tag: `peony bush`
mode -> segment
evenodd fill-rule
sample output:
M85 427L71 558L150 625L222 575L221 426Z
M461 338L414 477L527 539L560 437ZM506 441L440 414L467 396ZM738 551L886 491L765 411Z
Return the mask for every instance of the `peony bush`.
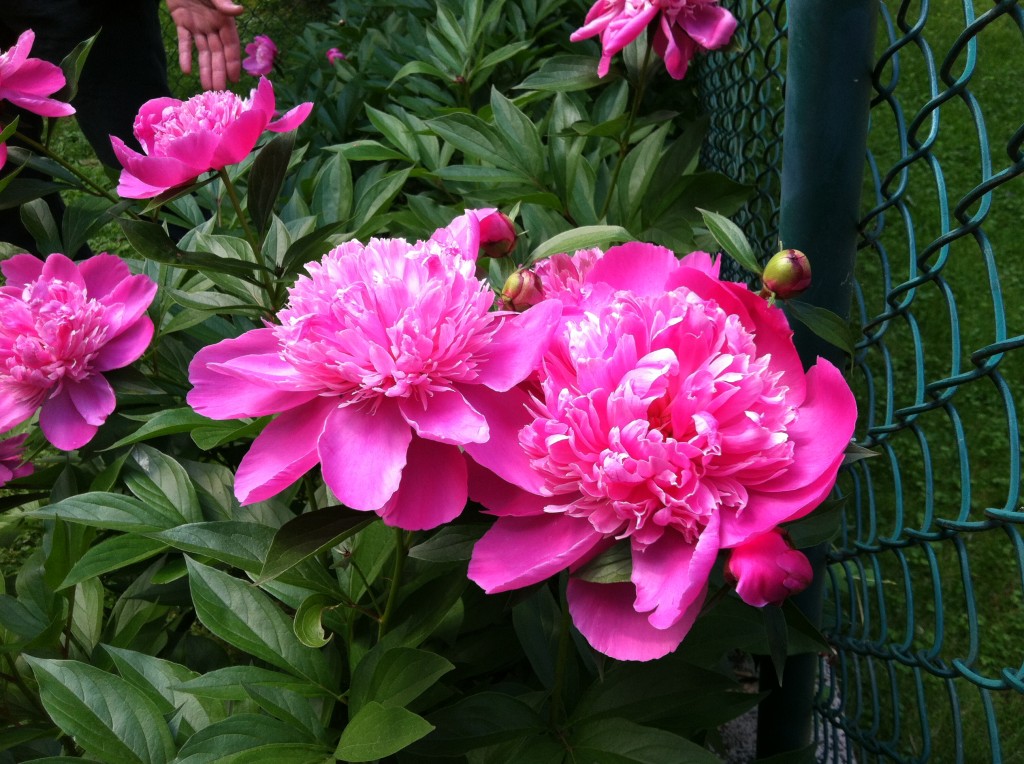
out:
M459 15L444 1L423 12L350 2L344 24L310 25L280 50L262 34L248 47L247 71L262 78L249 96L213 91L143 104L134 127L142 154L112 135L121 175L112 190L38 144L11 148L0 203L22 204L37 251L5 251L0 269L0 472L5 530L28 540L2 562L0 679L10 724L0 742L15 760L226 761L712 762L725 755L716 728L758 704L732 671L741 653L756 653L763 673L788 653L825 651L827 644L787 598L809 587L816 573L802 549L826 542L835 530L857 407L840 368L824 357L802 364L783 303L809 286L811 254L788 249L766 269L744 256L749 282L723 253L753 251L729 220L747 189L696 169L703 119L669 110L693 57L728 44L738 21L712 1L597 3L586 16L512 0L490 8L474 1ZM30 58L31 32L0 57L0 98L52 119L71 113L54 95L65 83L61 70ZM71 193L63 226L17 173L30 160ZM100 255L79 251L106 220L118 227ZM590 70L551 76L565 56L589 56ZM16 120L3 135L19 145Z

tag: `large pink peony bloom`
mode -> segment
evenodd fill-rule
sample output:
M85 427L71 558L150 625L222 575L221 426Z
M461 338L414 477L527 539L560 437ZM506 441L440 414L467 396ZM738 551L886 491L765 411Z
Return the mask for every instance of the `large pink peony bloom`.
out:
M245 46L246 57L242 62L243 69L252 76L260 76L270 74L278 52L277 46L268 35L255 35L253 41Z
M854 399L839 370L823 359L805 374L783 313L740 284L719 281L719 265L703 252L679 260L663 247L634 243L613 248L598 259L591 250L569 262L556 262L542 279L546 290L565 303L564 321L543 360L537 397L525 408L508 404L510 415L472 455L483 468L471 470L471 496L500 517L475 547L468 575L490 593L532 585L566 568L573 571L617 543L627 544L633 562L630 582L597 584L573 576L568 585L569 608L576 626L596 649L615 658L645 660L663 656L677 647L699 614L718 550L732 548L813 510L831 490L857 418Z
M26 30L20 35L16 44L0 55L0 100L5 100L27 111L46 117L59 117L73 115L76 111L70 104L48 97L65 86L66 80L61 68L52 63L28 56L35 39L33 30Z
M391 525L408 529L432 528L457 516L467 501L467 465L460 447L471 454L509 414L506 393L534 370L558 321L558 304L551 302L521 314L488 311L495 299L487 284L474 276L479 245L479 220L471 210L425 241L412 244L400 239L373 239L366 245L351 241L331 251L291 288L289 305L279 313L280 325L248 332L199 351L190 367L191 390L187 400L199 413L217 420L280 413L256 439L236 473L235 493L243 504L274 496L319 463L326 483L344 504L359 510L377 511Z
M127 147L122 139L111 135L114 152L123 166L117 191L124 198L150 198L172 188L194 180L207 171L220 169L239 162L249 154L264 131L286 132L294 129L304 121L312 109L312 103L301 103L274 122L275 99L272 83L262 78L247 100L227 91L205 91L183 102L169 97L153 99L142 106L135 120L134 133L146 154L141 154Z
M43 261L23 253L0 263L7 284L0 289L0 433L28 419L41 406L39 424L46 438L59 449L72 450L87 444L115 407L114 391L101 373L128 365L140 357L149 344L155 327L145 313L156 293L157 285L145 275L131 275L127 265L116 256L100 253L78 264L56 252Z
M34 469L32 463L25 463L22 456L22 448L27 435L23 434L9 438L0 441L0 488L11 480L33 474Z
M656 19L658 24L654 39L654 49L665 62L669 75L678 80L685 76L690 61L698 49L710 50L723 47L731 40L738 21L726 10L717 5L718 0L597 0L586 16L584 25L569 37L574 42L600 35L602 52L597 72L602 78L608 73L612 57L632 42Z

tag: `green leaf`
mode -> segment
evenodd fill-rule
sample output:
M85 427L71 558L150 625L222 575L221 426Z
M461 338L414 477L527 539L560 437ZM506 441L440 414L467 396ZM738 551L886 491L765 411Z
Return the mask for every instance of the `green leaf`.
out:
M420 158L416 142L409 127L399 118L391 114L376 109L371 106L366 106L366 114L373 125L382 136L400 151L404 160L416 162Z
M480 524L473 525L451 525L443 526L426 540L412 547L409 551L409 557L430 562L462 562L470 559L473 547L486 531L488 526Z
M496 132L495 128L474 115L463 113L455 113L429 120L428 125L436 134L469 157L489 163L503 169L516 171L520 169L520 165L516 157L510 155L505 143Z
M344 144L338 148L343 156L350 161L363 161L380 162L397 160L408 161L409 159L405 154L387 147L375 140L363 139Z
M25 514L38 518L55 518L99 528L129 532L155 532L181 524L185 520L178 512L169 513L165 507L147 504L131 496L102 492L87 492Z
M20 217L23 225L33 238L37 246L37 251L44 252L63 252L64 248L56 222L48 205L43 199L32 199L21 206Z
M160 224L126 218L119 218L118 222L129 242L138 254L147 259L179 268L236 275L258 285L258 280L254 279L253 272L259 270L265 270L262 266L243 260L225 258L203 252L185 252L180 250Z
M276 533L258 578L258 584L275 578L303 560L339 543L368 525L376 516L367 517L366 513L348 509L339 505L303 514L284 524Z
M388 87L392 87L400 80L411 75L415 75L426 74L442 80L446 82L450 80L450 76L432 64L424 61L410 61L403 66L395 75L392 79ZM367 107L368 114L371 107Z
M378 645L360 661L353 672L349 698L351 712L357 712L370 701L386 706L404 706L414 700L436 683L438 679L454 669L453 664L441 656L424 650L402 647L394 648Z
M612 546L593 559L580 569L573 573L573 577L582 580L600 584L619 583L631 581L632 567L632 555L629 541L623 541Z
M435 727L420 716L404 708L396 706L388 707L376 702L370 702L359 710L343 731L334 756L342 761L351 762L369 762L394 754L430 733Z
M787 314L804 325L816 335L852 356L854 354L859 332L859 326L855 327L838 315L820 306L815 306L805 302L793 300L786 300L784 306Z
M277 134L261 149L254 160L250 171L247 195L247 208L252 222L261 238L266 232L270 218L284 183L295 140L295 131Z
M173 758L175 750L168 726L153 701L126 681L92 666L75 661L50 660L23 656L33 670L40 687L40 699L53 720L65 733L73 737L86 754L93 755L110 764L160 764Z
M91 37L78 43L61 61L60 66L65 78L65 85L50 97L58 100L68 102L74 99L77 93L79 79L89 53L99 34L99 31Z
M361 235L365 226L369 226L368 230L376 230L377 223L374 217L386 211L388 207L404 186L411 172L411 167L392 173L388 174L381 178L364 191L361 188L353 217L353 224L357 234Z
M212 422L207 426L197 427L191 431L191 437L194 443L202 450L208 450L235 440L246 439L257 436L266 425L268 418L264 417L248 422L231 420L222 422Z
M592 57L576 55L563 55L548 58L544 60L539 70L529 76L514 89L549 91L554 92L566 92L590 89L600 84L602 80L597 73L598 60Z
M263 710L294 728L301 730L319 741L326 737L324 727L318 714L321 704L319 699L313 701L309 698L292 691L277 687L271 688L262 686L246 685L244 689L247 695Z
M794 548L801 549L832 541L838 534L842 525L843 515L846 502L845 498L825 501L808 515L801 519L782 526Z
M452 705L430 714L427 719L438 728L419 749L439 756L460 756L473 749L541 732L546 729L546 723L527 703L513 696L496 692L483 692L468 697Z
M323 594L314 594L304 599L296 611L293 623L293 631L300 642L308 647L315 648L321 648L331 641L331 636L326 636L321 619L324 610L336 607L337 603Z
M176 460L145 444L136 444L131 453L131 458L122 473L125 484L140 500L155 505L163 504L168 517L176 513L184 523L202 521L202 513L194 487L186 471Z
M450 165L437 170L434 174L444 180L457 182L491 184L521 184L529 179L518 170L508 170L490 166L474 165Z
M537 127L512 101L504 97L497 89L492 87L491 94L491 102L494 124L510 155L518 159L521 169L531 178L538 179L542 176L544 168L544 150Z
M549 689L553 687L557 671L558 649L563 621L562 612L549 587L540 586L525 599L514 606L512 612L512 618L514 630L535 674L544 686ZM565 669L572 669L575 664L569 663Z
M557 234L541 244L532 251L528 259L532 263L558 253L573 253L577 250L634 240L632 236L626 229L619 226L601 225L579 227Z
M119 440L105 450L110 450L145 440L171 434L190 431L199 426L217 424L213 421L197 413L189 407L171 409L158 412L138 428L134 433Z
M868 458L879 456L879 452L861 446L855 442L851 441L846 448L842 465L846 466Z
M188 553L209 557L249 572L258 570L273 538L274 529L258 523L231 520L204 522L180 525L152 535L154 539Z
M298 764L322 762L327 758L328 750L316 745L305 732L271 716L243 713L238 713L196 732L182 747L174 764L273 764Z
M760 276L762 269L750 244L742 230L737 225L727 218L714 212L698 208L709 231L724 252L729 255L744 268L754 274Z
M788 650L788 631L785 616L780 606L772 605L766 605L760 609L768 641L769 652L779 684L783 684L783 676Z
M290 620L271 599L254 587L228 574L186 558L192 596L198 618L213 634L239 649L273 665L328 688L336 679L323 654L301 644L292 631Z
M212 671L176 685L174 689L199 697L220 700L242 701L248 696L245 688L262 687L272 691L282 690L299 694L308 697L315 697L327 694L324 688L289 674L255 666L230 666Z
M721 764L720 759L702 747L685 738L656 728L642 726L621 718L613 718L585 724L574 730L569 742L575 759L590 764Z
M91 547L74 565L60 585L60 589L69 587L91 578L123 568L149 558L165 550L168 546L161 541L132 534L127 534L109 538Z

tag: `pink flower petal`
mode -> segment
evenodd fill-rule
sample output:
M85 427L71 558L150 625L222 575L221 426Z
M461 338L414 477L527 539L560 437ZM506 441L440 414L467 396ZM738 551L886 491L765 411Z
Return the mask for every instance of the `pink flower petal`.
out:
M237 338L227 339L199 351L189 365L189 378L193 388L188 394L186 402L199 413L213 419L230 419L263 416L288 410L316 398L319 391L297 392L275 388L261 380L243 376L227 375L221 371L223 365L237 358L253 355L277 358L278 342L271 328L249 331Z
M49 442L58 449L69 451L77 449L88 443L97 432L98 426L87 423L76 407L67 388L62 387L43 403L40 411L39 422L40 428Z
M129 267L123 260L115 255L104 253L99 253L79 263L79 270L83 278L90 297L96 299L103 298L123 281L131 276ZM153 290L157 289L154 283Z
M383 508L381 515L386 524L408 530L427 530L449 522L460 515L467 502L467 489L466 458L457 447L413 437L408 450L407 462L403 470L399 488Z
M463 391L471 405L487 419L491 437L485 443L466 443L463 448L477 463L490 470L503 479L529 492L539 494L544 485L544 478L531 467L529 460L519 443L518 432L531 421L528 408L531 399L521 388L513 388L500 394L482 386L466 386Z
M46 258L40 276L45 279L54 279L84 287L85 283L75 262L61 253L53 253Z
M658 629L651 625L645 615L633 609L634 587L627 583L602 584L570 579L567 589L567 599L573 623L593 648L615 659L645 661L663 657L676 649L688 632L699 614L707 589L700 591L694 602L668 629Z
M154 331L153 322L147 317L140 317L127 330L123 331L103 346L93 358L92 367L94 371L101 372L121 368L130 364L141 357L150 344Z
M313 107L313 102L305 102L296 106L287 112L279 119L268 124L267 129L272 132L288 132L295 129L305 121L311 112Z
M23 391L13 391L0 388L0 432L5 432L32 417L45 398L48 391L31 389Z
M208 164L211 169L220 169L226 166L238 163L251 152L267 125L266 118L263 114L257 111L248 111L241 114L225 127L224 131Z
M384 402L372 414L353 406L336 407L329 417L319 442L319 448L324 480L342 503L356 510L375 511L382 508L398 490L412 436L411 428L401 415L397 405Z
M78 412L87 424L98 426L103 424L116 405L116 399L113 389L102 375L96 374L85 378L80 382L64 381L64 387Z
M118 306L115 321L112 315L113 311L109 311L111 336L115 336L126 327L130 327L142 317L151 304L157 292L157 284L147 276L141 274L125 278L105 297L104 302L111 306Z
M681 28L670 24L664 16L654 35L653 46L656 53L664 60L668 73L675 79L679 80L684 78L690 62L695 54L698 46Z
M633 543L633 570L631 579L636 588L635 610L645 613L650 612L649 621L656 628L668 628L682 618L701 592L706 590L709 576L719 551L719 514L713 513L695 545L687 543L679 533L668 530L655 542L645 547Z
M610 249L594 265L586 277L587 283L607 283L617 290L629 290L641 296L660 294L665 291L666 280L671 273L679 268L679 262L672 251L664 247L638 242L630 242Z
M488 593L501 592L534 584L568 567L584 556L604 539L602 535L595 531L587 520L554 514L538 517L500 517L475 545L469 567L468 576Z
M717 5L708 3L692 6L692 15L681 19L677 22L694 41L703 48L711 50L721 48L729 43L738 25L737 19L727 10Z
M497 391L505 391L525 380L539 365L553 333L558 326L561 313L561 303L556 300L547 300L521 313L505 317L489 345L487 364L481 368L477 381Z
M501 516L527 516L542 515L546 506L552 503L552 499L527 492L498 477L492 472L479 465L474 460L468 460L468 476L469 496L476 502L482 505L491 513Z
M242 459L236 472L234 491L237 498L244 505L266 500L283 490L300 478L319 461L317 443L330 413L337 405L337 398L316 398L281 414L269 424L254 441L250 449Z
M6 279L7 286L14 287L22 287L35 280L41 275L44 261L30 254L17 254L1 263L0 267Z
M428 399L425 407L416 398L407 398L400 400L398 405L403 417L415 430L420 437L443 443L459 445L472 442L479 443L488 440L489 432L486 419L468 403L463 395L456 390L442 390L436 392Z

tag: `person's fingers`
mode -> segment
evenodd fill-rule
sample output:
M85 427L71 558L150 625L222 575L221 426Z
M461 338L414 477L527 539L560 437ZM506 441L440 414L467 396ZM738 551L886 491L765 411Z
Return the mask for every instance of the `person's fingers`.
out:
M226 15L233 16L237 16L243 13L245 10L244 6L236 4L230 0L212 0L212 4L215 9Z
M192 70L192 36L188 30L179 26L177 28L179 68L185 74L190 74Z
M220 29L220 39L223 46L226 76L230 81L235 82L239 80L241 72L241 45L237 29L232 19Z
M212 72L211 52L206 35L201 34L195 36L194 42L196 47L199 66L200 81L201 87L205 90L213 89L211 72Z
M219 36L211 33L207 36L206 40L210 56L210 85L206 89L223 90L227 87L226 76L226 65L223 46Z

